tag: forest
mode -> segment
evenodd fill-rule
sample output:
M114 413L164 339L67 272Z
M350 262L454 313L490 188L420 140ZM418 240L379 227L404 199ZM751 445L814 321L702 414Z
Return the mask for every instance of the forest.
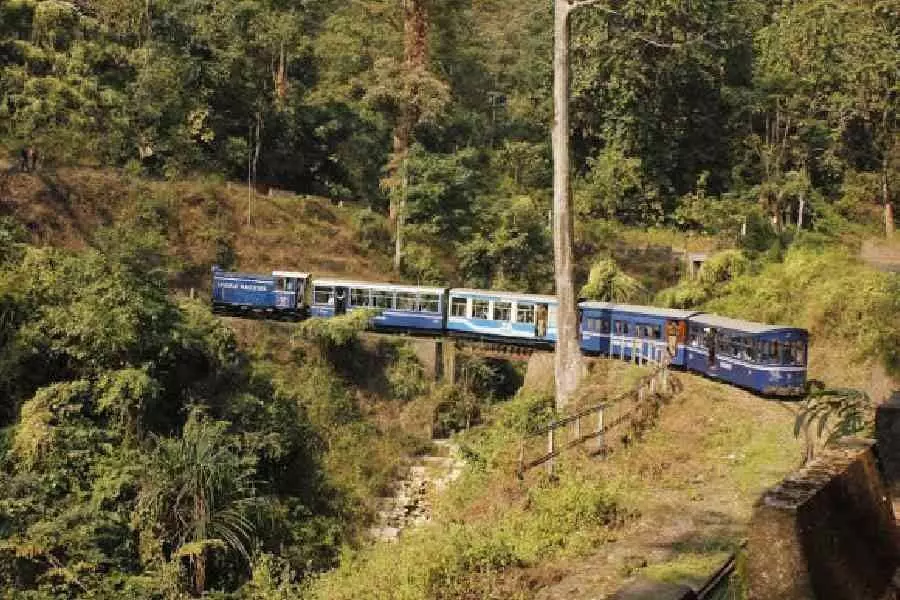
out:
M15 171L24 148L35 149L39 171L72 168L107 170L133 181L177 182L195 178L318 196L353 210L354 234L364 248L394 259L394 280L553 292L551 235L552 3L544 0L0 0L0 148ZM354 323L305 330L288 352L261 334L248 345L199 300L172 293L172 281L182 270L167 247L178 216L149 193L134 200L118 221L91 233L91 247L80 251L35 243L25 223L0 211L0 593L15 598L304 598L318 575L350 562L371 511L364 500L386 484L399 455L416 453L427 441L396 431L382 432L364 415L358 383L334 357L334 349L357 344ZM853 360L877 359L890 376L900 376L900 285L896 276L860 270L854 258L863 240L891 238L896 221L892 203L900 191L900 0L609 0L574 11L571 26L571 138L578 280L587 296L687 307L711 307L734 316L794 323L853 349ZM697 280L678 281L679 272L663 273L664 284L629 276L609 258L610 241L636 231L664 239L714 239L717 253ZM465 403L497 391L430 389L405 348L371 350L385 381L375 396ZM614 503L598 488L576 520L613 519ZM510 419L531 422L547 408L536 400ZM231 251L215 256L220 263L237 260Z

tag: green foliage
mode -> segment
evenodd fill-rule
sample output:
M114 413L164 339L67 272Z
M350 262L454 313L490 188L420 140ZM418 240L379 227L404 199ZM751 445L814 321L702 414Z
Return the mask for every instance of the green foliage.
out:
M823 440L825 444L832 444L843 437L861 434L871 436L874 428L874 405L868 394L859 390L851 389L833 389L819 388L811 391L797 415L794 428L794 436L798 437L802 432L807 437L807 445L813 444L813 438Z
M348 345L357 339L357 335L368 327L371 319L379 313L374 310L355 310L346 314L331 318L312 318L304 321L298 327L298 334L302 337L315 342L321 347L327 349Z
M739 250L725 250L710 256L703 264L698 274L699 281L706 286L714 286L727 282L750 272L750 260Z
M320 433L311 426L301 395L283 389L264 374L253 371L236 348L234 335L198 301L176 305L166 296L164 262L141 229L124 229L104 240L108 252L75 254L27 247L20 262L6 265L0 273L0 296L6 308L0 362L4 375L3 441L0 445L0 591L41 597L120 596L177 598L214 589L233 593L247 578L254 553L278 550L297 577L331 565L346 530L338 521L342 500L322 475ZM315 380L303 389L308 398L322 396ZM277 585L290 590L289 580Z
M581 290L580 296L586 299L619 303L638 302L646 296L646 292L640 282L620 269L613 259L607 258L594 263L589 274L588 280Z
M474 467L448 493L446 511L440 511L432 524L406 533L398 544L377 546L365 552L346 556L338 569L315 582L311 589L312 597L334 599L358 597L420 599L430 598L455 599L489 596L496 587L496 579L509 569L527 568L550 558L577 556L588 552L607 537L609 528L621 519L623 511L619 498L602 482L582 478L573 470L561 470L558 483L545 482L517 492L522 496L512 505L503 505L503 509L483 510L485 489L512 475L506 460L530 422L543 422L553 402L528 396L519 396L507 404L498 405L490 427L474 429L463 437L467 459ZM503 493L513 493L514 484L508 484ZM494 460L479 462L478 457L489 457Z
M206 589L207 564L216 553L231 550L249 561L249 550L255 532L250 512L258 502L254 489L255 460L242 454L237 440L226 435L227 422L208 422L195 409L186 422L180 439L161 439L156 441L156 446L142 479L135 509L139 532L150 531L158 540L160 552L164 547L173 559L187 558L192 570L194 591L199 594ZM144 559L153 561L152 554Z

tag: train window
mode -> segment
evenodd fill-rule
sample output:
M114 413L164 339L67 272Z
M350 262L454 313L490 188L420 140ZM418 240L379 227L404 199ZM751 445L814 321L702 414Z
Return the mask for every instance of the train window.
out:
M511 321L511 316L512 306L511 302L504 302L494 301L493 320L498 321Z
M385 291L376 290L372 290L371 301L373 306L377 308L389 309L393 307L393 293Z
M621 321L617 320L613 322L613 330L616 335L621 335L623 331L623 324Z
M275 281L275 290L278 291L285 291L285 279L283 278L276 278Z
M703 340L702 330L699 326L691 325L689 329L689 333L688 342L691 346L696 347L704 347Z
M467 299L455 297L451 299L451 316L458 317L467 317Z
M534 323L534 305L528 304L517 304L516 319L517 323L523 323L530 324Z
M396 307L398 310L413 311L417 311L417 299L415 293L403 292L397 292L397 300Z
M334 292L333 288L323 287L314 287L314 304L328 305L334 303Z
M798 366L802 366L805 364L806 344L802 341L790 342L790 356L791 364Z
M610 320L605 318L600 320L600 329L601 333L609 334L610 332Z
M365 289L351 289L351 305L359 307L369 306L369 290Z
M483 300L473 300L472 318L476 319L489 320L489 301Z
M423 312L440 313L440 303L438 295L430 294L421 294L419 297L419 310Z

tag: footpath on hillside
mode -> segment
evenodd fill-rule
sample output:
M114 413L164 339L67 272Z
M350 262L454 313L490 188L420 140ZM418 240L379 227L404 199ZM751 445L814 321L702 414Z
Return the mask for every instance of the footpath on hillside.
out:
M801 442L792 436L796 407L791 403L762 399L734 388L689 375L682 375L683 390L671 404L663 407L658 425L641 441L596 464L596 476L608 479L612 487L621 491L630 515L612 539L588 557L562 559L521 570L513 578L530 580L536 600L600 599L608 596L637 576L698 586L721 564L744 537L753 504L760 493L801 463Z
M392 494L378 499L375 523L369 530L369 537L376 541L396 542L405 530L431 521L434 498L461 475L465 464L460 455L458 446L450 440L434 440L432 444L434 449L431 454L415 457L403 476L392 485Z

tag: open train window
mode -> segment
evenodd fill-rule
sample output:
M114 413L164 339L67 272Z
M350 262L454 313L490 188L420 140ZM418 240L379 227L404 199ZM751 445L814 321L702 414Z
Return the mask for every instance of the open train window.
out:
M483 300L473 300L472 318L476 319L489 320L489 301Z
M439 296L434 294L421 294L419 297L419 310L423 312L440 313L440 307Z
M462 298L455 297L451 299L451 316L458 317L467 317L467 298Z
M360 307L369 306L369 290L365 289L351 289L350 295L351 297L351 306L355 306Z
M791 364L798 366L803 366L806 362L806 344L802 341L789 342Z
M511 302L503 302L495 301L493 312L493 320L498 321L510 321L511 317L512 306Z
M376 290L372 290L371 301L373 306L377 308L389 309L393 307L393 293L385 291Z
M314 287L314 304L329 305L334 303L334 289L329 287Z
M405 292L398 292L397 295L396 307L398 310L413 311L417 311L417 298L415 293Z
M517 304L516 319L517 323L534 324L534 305L528 304Z
M689 338L688 343L692 346L701 348L705 347L703 336L703 332L701 327L695 325L691 325L689 329Z

